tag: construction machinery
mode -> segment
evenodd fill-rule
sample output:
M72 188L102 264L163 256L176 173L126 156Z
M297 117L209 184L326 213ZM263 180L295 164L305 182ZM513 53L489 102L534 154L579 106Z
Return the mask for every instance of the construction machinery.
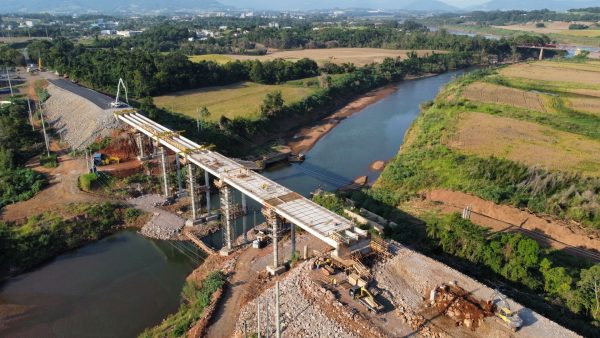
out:
M493 307L493 311L496 316L501 319L504 324L513 331L515 332L521 328L523 324L523 320L522 320L517 312L512 311L506 297L497 290L495 290L492 296L491 301Z
M120 158L114 156L110 156L100 153L94 153L93 156L94 165L99 166L112 164L116 164L120 163Z
M110 103L110 107L113 108L120 108L127 107L129 103L128 102L128 93L127 88L122 78L119 78L118 87L116 96L115 101ZM125 94L125 99L126 103L119 101L121 86L123 87Z
M376 301L374 295L368 290L366 286L361 286L357 284L349 289L349 294L353 299L357 300L365 306L366 306L369 311L373 313L379 313L384 307Z

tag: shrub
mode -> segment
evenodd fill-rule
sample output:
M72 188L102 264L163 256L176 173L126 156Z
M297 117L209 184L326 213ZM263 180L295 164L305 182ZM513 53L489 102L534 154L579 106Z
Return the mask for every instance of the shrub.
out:
M87 192L91 191L93 185L97 180L98 176L94 173L87 173L89 174L84 174L79 177L79 185L82 190Z
M58 166L58 162L57 155L55 154L51 154L49 155L42 155L40 158L40 163L43 167L48 168L55 168Z

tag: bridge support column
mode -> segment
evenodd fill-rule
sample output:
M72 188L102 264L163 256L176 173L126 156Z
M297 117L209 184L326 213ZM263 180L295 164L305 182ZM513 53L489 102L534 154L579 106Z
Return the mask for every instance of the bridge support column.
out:
M223 181L219 181L218 186L220 190L221 216L224 242L224 247L221 252L222 255L226 255L233 249L234 235L233 223L234 219L233 209L233 191L231 187Z
M291 257L295 256L296 254L296 242L295 229L296 227L294 223L291 223L290 233L291 247Z
M161 165L161 173L163 177L163 181L164 195L165 197L169 197L169 184L168 180L167 163L166 152L164 148L163 147L159 147L159 154Z
M540 49L539 59L540 61L543 60L544 56L544 48L543 47L541 48Z
M135 136L136 145L137 145L139 152L139 156L138 158L141 162L141 160L145 160L146 158L144 150L144 146L143 137L142 133L136 133Z
M266 208L262 210L267 224L272 227L272 234L273 256L273 266L267 266L267 270L270 274L275 275L283 273L285 270L285 266L280 265L279 252L279 241L280 233L283 223L282 219L272 208Z
M242 193L242 198L241 196L242 203L242 207L243 213L242 220L243 236L244 244L248 243L247 230L247 204L246 195Z
M207 209L207 216L210 216L211 214L211 205L210 186L210 177L208 171L205 170L204 172L205 178L206 197Z
M196 185L193 165L190 163L188 163L188 169L189 191L191 204L192 218L192 224L198 217L197 205L196 194Z
M181 166L180 159L178 154L176 154L176 161L177 179L178 189L177 194L179 197L183 193L183 189L181 173Z

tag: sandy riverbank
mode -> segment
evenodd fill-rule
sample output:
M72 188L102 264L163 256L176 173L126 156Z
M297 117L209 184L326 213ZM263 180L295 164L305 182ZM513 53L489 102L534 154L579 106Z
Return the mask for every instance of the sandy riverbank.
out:
M390 85L374 90L354 100L334 113L312 125L304 127L295 133L293 137L287 140L286 144L291 148L292 152L296 154L305 153L311 149L318 141L344 119L393 93L397 90L397 85Z

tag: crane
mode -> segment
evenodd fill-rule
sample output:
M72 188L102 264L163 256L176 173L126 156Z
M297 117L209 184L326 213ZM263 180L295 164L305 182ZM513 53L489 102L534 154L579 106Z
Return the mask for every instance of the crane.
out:
M121 108L127 106L128 106L128 92L125 83L122 78L119 78L117 94L116 95L115 101L110 103L111 108ZM124 103L119 101L121 86L122 86L125 92L125 99L127 104Z

